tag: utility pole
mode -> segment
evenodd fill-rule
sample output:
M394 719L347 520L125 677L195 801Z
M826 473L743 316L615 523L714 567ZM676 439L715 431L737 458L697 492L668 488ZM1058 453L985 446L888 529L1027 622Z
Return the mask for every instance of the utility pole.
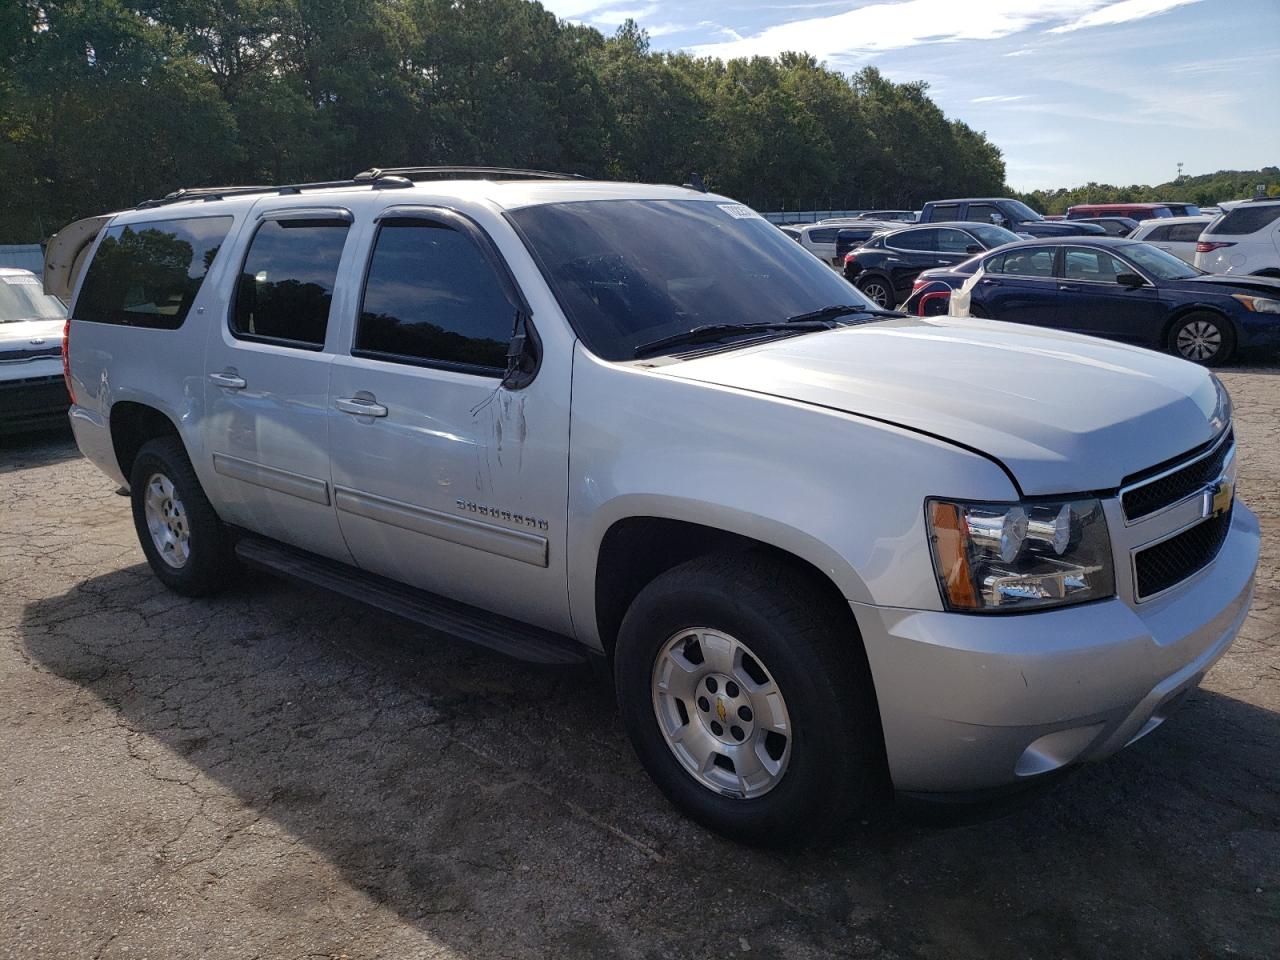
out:
M1183 174L1183 170L1184 164L1181 160L1177 164L1177 177L1175 182L1180 182L1182 178Z

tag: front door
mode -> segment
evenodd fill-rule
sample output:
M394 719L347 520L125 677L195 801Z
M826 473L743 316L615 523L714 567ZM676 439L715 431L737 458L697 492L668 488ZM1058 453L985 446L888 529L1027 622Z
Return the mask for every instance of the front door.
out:
M984 272L973 288L970 313L992 319L1052 327L1057 319L1058 290L1054 271L1056 247L1018 247L986 261Z
M332 356L329 315L352 216L344 210L285 210L268 211L259 218L240 268L228 319L211 324L205 359L206 412L202 427L212 459L213 499L225 520L259 533L335 559L350 560L339 528L329 481L328 382Z
M1063 249L1057 324L1060 328L1108 338L1158 346L1166 313L1157 291L1149 284L1135 287L1118 283L1116 277L1125 274L1139 275L1135 268L1104 250L1090 247L1067 247Z
M504 368L518 310L527 310L495 245L474 222L456 213L425 207L399 207L380 218L349 349L340 352L331 370L328 417L333 448L332 477L341 529L358 565L375 573L563 633L569 633L565 558L570 375L561 358L546 358L538 377L520 390L503 387Z

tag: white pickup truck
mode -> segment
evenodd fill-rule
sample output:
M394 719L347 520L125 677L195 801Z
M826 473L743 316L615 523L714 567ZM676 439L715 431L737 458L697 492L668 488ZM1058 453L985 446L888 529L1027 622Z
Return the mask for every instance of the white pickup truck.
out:
M81 450L130 495L141 546L157 577L182 594L211 594L241 565L277 571L518 657L557 664L593 658L611 665L623 719L640 759L667 797L705 825L746 841L777 842L834 828L893 790L922 799L976 798L1038 784L1075 764L1108 756L1157 727L1230 644L1249 607L1259 544L1257 520L1234 496L1237 458L1228 395L1210 372L1178 359L1097 339L981 320L887 314L753 211L727 198L676 187L585 181L524 171L399 168L334 183L190 191L71 226L49 245L45 284L72 301L68 345L71 422Z

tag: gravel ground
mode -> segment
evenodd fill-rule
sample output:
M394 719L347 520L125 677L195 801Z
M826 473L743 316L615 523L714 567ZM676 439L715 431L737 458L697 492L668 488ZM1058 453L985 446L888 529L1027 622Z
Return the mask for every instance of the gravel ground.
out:
M1280 370L1229 370L1243 455L1242 497L1261 515L1265 537L1256 601L1240 638L1172 722L1115 758L1082 770L1050 794L1004 819L944 828L898 819L870 824L839 846L783 854L741 848L702 831L670 810L633 758L607 693L579 670L546 670L504 660L312 591L261 578L209 602L169 594L148 574L123 500L62 434L3 442L0 473L0 957L256 958L620 957L1275 958L1280 952L1280 629L1277 625L1280 504Z

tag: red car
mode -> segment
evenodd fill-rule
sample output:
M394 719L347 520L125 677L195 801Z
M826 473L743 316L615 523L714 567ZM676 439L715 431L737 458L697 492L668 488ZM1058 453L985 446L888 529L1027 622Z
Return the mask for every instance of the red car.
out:
M1111 203L1109 204L1087 204L1071 206L1066 213L1066 219L1075 220L1087 218L1120 216L1129 217L1137 221L1174 216L1170 208L1161 204L1149 203Z

